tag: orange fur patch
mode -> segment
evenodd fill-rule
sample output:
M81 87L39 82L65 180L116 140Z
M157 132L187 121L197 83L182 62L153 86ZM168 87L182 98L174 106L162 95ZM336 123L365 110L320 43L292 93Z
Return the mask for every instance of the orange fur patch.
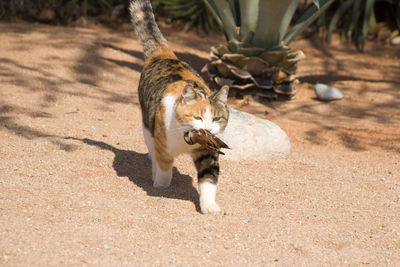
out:
M172 167L171 166L173 162L173 158L169 155L166 152L167 145L166 142L166 130L164 122L165 113L165 109L163 105L160 105L156 113L155 121L154 140L155 155L159 166L162 170L167 170Z
M146 59L145 63L144 68L146 68L148 64L152 62L155 58L164 59L177 59L177 58L173 51L168 48L169 47L164 46L160 46L160 48L155 51L151 56Z
M183 63L178 63L182 66L181 70L177 71L173 70L168 72L165 72L161 75L165 76L172 75L180 75L182 78L182 80L192 80L197 82L203 85L206 93L210 94L212 92L211 91L200 76L183 66ZM160 46L160 48L153 53L146 61L144 67L145 68L155 59L162 60L171 59L178 60L178 59L172 50L165 46Z

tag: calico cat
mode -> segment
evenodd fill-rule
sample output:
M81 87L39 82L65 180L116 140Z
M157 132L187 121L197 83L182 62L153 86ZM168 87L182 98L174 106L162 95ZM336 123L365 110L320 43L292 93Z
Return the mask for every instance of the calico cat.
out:
M200 76L187 63L180 61L168 47L167 42L160 31L155 21L150 0L131 0L129 8L133 25L144 51L145 63L141 75L139 85L139 99L142 112L144 138L152 163L152 178L154 187L169 187L172 177L172 168L174 157L182 153L187 153L191 155L198 173L198 182L200 194L200 207L202 213L219 212L220 208L215 201L216 192L219 172L218 153L207 150L197 145L190 145L185 142L184 135L186 131L203 129L215 134L222 133L227 124L229 115L227 108L228 87L223 87L215 93L211 91Z

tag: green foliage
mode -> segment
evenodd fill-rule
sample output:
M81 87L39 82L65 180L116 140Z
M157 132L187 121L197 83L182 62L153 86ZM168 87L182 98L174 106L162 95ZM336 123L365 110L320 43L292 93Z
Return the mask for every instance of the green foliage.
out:
M376 24L376 12L380 10L376 9L377 2L386 3L386 21L389 25L393 20L395 23L397 28L400 29L400 0L340 0L337 5L329 22L327 37L328 43L331 39L332 32L337 29L341 29L342 33L342 39L346 41L351 41L356 45L357 49L361 51L364 49L365 41L368 35L368 33L373 32Z
M68 0L65 5L67 6L67 11L64 20L69 20L74 12L78 9L80 10L83 16L85 16L110 15L110 10L117 5L126 4L126 0Z
M93 17L102 16L110 16L116 7L123 5L126 10L127 0L24 0L22 1L0 1L0 19L8 19L14 17L18 17L30 20L40 20L40 13L44 10L49 10L55 13L51 22L56 22L67 23L81 16L89 16Z
M184 28L186 32L187 31L193 28L206 31L213 30L217 30L218 26L215 21L210 11L201 0L154 0L153 3L159 4L161 9L165 15L173 19L178 19L186 21Z
M287 31L300 0L203 0L212 11L212 14L220 21L228 41L235 39L249 46L264 48L271 48L275 46L286 45L290 43L295 36L299 34L317 18L334 0L313 0L313 5L309 7L306 11L293 25L289 32ZM240 31L238 34L236 28L240 25Z

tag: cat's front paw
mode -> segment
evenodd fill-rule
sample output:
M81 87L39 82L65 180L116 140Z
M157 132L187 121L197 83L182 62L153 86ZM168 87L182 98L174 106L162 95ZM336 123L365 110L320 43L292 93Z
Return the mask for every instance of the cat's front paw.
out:
M216 202L213 202L209 203L200 203L201 212L204 214L211 213L217 213L221 211L221 210L217 203Z

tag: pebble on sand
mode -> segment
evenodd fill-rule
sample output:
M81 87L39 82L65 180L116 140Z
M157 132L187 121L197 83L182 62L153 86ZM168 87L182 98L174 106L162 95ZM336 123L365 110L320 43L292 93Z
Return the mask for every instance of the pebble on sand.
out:
M318 82L315 86L315 93L318 99L325 101L339 100L343 98L343 96L342 92L338 89L334 87L329 86L325 84L319 83Z
M398 45L396 46L400 45L400 36L398 36L394 37L391 41L392 46L393 45Z

